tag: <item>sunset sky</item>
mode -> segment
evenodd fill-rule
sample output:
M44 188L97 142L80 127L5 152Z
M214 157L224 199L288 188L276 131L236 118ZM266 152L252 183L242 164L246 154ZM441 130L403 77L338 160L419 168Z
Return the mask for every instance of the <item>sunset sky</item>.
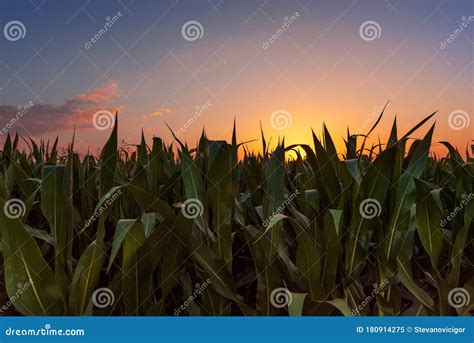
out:
M107 139L110 129L100 130L93 125L93 115L98 111L119 111L119 138L133 144L138 142L143 128L147 137L160 136L169 144L172 139L165 122L193 147L204 126L210 139L231 139L233 117L237 120L238 141L259 139L259 121L272 143L285 135L287 143L309 143L311 138L311 127L319 134L324 121L340 149L348 126L352 132L367 133L384 103L390 100L385 117L372 137L385 141L395 114L401 135L427 115L437 110L435 141L448 140L463 151L473 138L474 36L474 8L472 0L448 1L365 1L361 0L237 1L224 0L180 1L113 0L107 1L1 0L0 8L0 127L5 128L18 113L18 107L33 103L7 131L47 139L59 135L63 147L69 141L76 124L76 146L81 151L96 151ZM6 29L19 22L20 38ZM259 148L260 142L250 143L250 148ZM426 127L414 136L419 137L426 131ZM189 33L182 28L193 24ZM439 146L436 150L445 154L445 149Z

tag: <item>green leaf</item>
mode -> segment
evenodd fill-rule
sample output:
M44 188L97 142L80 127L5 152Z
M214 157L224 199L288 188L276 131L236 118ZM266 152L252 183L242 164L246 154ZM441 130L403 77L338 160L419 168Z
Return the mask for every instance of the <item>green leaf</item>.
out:
M96 238L85 250L82 254L75 269L69 292L69 304L71 315L83 315L86 311L91 312L92 308L92 295L98 283L101 269L105 258L104 253L103 231L105 230L102 217L99 221L99 230Z
M341 239L342 211L331 209L325 213L324 218L322 238L322 248L321 277L323 284L325 290L330 291L334 288L336 280L338 263L342 248L340 241Z
M398 276L400 280L403 284L410 292L412 294L423 304L428 308L433 310L434 306L434 302L427 292L425 292L422 288L417 285L413 279L412 274L411 266L409 260L401 254L401 256L397 257L398 271Z
M68 260L68 253L72 247L70 247L73 228L72 219L72 180L65 166L45 166L42 171L41 194L41 208L44 215L48 221L55 244L55 272L57 277L66 288L70 281L66 273L66 263Z
M154 230L156 222L156 217L154 213L144 213L141 219L143 223L146 237L149 237L153 230Z
M266 166L265 187L266 191L263 198L264 220L268 220L274 216L274 215L283 211L284 191L284 178L285 174L284 157L284 146L279 146L272 154L268 160ZM267 259L270 260L274 257L277 251L281 234L281 224L277 222L272 228L271 230L266 230L267 239L262 243L267 254Z
M467 198L463 201L468 201L466 205L464 220L464 225L458 232L455 239L452 247L451 256L451 270L448 277L448 281L451 286L455 287L459 284L459 280L461 271L461 267L463 256L467 253L464 251L467 247L466 243L469 233L469 229L472 225L474 210L474 201ZM470 196L473 196L471 192Z
M434 124L417 147L412 157L406 170L401 177L398 185L396 191L395 205L393 209L393 215L391 216L387 232L387 238L383 240L385 255L385 261L389 263L393 262L400 247L402 240L397 238L403 236L399 234L406 231L409 223L410 214L410 210L415 202L415 187L414 178L419 178L426 167L434 128Z
M202 212L194 220L197 225L203 232L208 234L210 237L215 238L209 227L207 194L206 194L204 184L199 167L198 160L193 160L187 149L179 152L181 163L182 182L185 190L186 200L197 199L202 205Z
M356 277L363 267L363 263L367 255L368 247L372 236L373 230L377 222L377 218L381 213L390 181L393 166L391 164L395 156L396 148L391 148L382 152L369 167L362 181L357 198L352 208L352 216L345 245L345 265L347 271L352 278ZM364 215L364 203L372 206L374 211L375 216Z
M18 311L25 315L42 316L40 315L53 316L63 315L64 305L62 299L62 294L52 271L45 261L36 242L28 233L20 219L13 219L6 216L3 210L0 213L0 225L2 228L2 248L4 267L6 289L7 293L10 298L19 297L15 300L14 305ZM0 208L4 209L5 203L4 199L0 198Z
M110 255L109 262L107 269L107 273L109 273L110 269L115 258L121 246L123 241L130 230L136 222L138 220L130 219L120 219L117 223L115 234Z
M438 268L438 263L443 245L443 235L441 225L441 215L438 207L432 193L427 185L421 181L415 179L417 194L416 221L417 225L417 231L423 246L427 252L430 258L432 266L436 269Z
M339 299L334 299L326 302L330 304L336 308L345 316L353 316L353 312L352 311L348 305L345 299L337 298Z
M99 196L101 198L113 187L116 173L115 173L118 156L117 146L118 136L118 116L116 113L114 126L111 134L100 155L99 164L100 189Z
M302 316L303 309L304 305L304 301L307 295L307 293L295 293L291 293L292 299L291 297L292 301L288 304L288 311L290 316Z
M164 201L154 196L154 195L139 187L130 184L126 187L131 193L136 202L142 207L145 212L155 212L160 218L163 222L166 219L175 217L173 211L169 205Z
M231 300L239 301L232 276L225 267L225 262L216 255L204 244L193 237L191 238L192 245L192 255L197 264L201 266L207 273L212 282L211 285L219 294Z
M313 139L316 155L317 157L314 172L317 184L320 191L323 202L329 206L337 201L341 192L341 186L337 177L337 173L334 164L334 156L330 156L323 147L321 143L314 133L312 132Z
M163 256L162 265L162 278L161 285L163 297L167 296L176 284L179 278L179 274L188 256L187 253L189 250L189 242L192 229L192 220L185 218L181 212L177 217L172 228L166 238L165 250Z
M146 268L149 263L145 255L140 255L139 250L143 245L145 241L145 234L142 221L134 221L133 225L128 231L125 236L123 243L122 281L123 301L126 315L143 315L146 311L146 301L149 300L151 285L151 274L145 276L140 269Z
M213 213L212 220L212 224L216 234L216 249L217 255L225 261L227 270L232 273L232 249L231 226L233 207L234 203L230 164L231 160L231 150L226 142L216 141L209 141L209 167L207 176L209 181L208 192L209 202Z

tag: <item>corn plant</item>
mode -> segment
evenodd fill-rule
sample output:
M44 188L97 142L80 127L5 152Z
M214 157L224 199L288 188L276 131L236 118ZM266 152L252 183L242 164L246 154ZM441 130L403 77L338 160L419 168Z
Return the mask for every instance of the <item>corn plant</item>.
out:
M328 315L468 315L474 309L474 229L474 168L472 156L467 151L465 159L449 142L440 142L450 152L443 158L430 154L434 125L419 139L413 137L434 115L429 116L403 135L398 135L396 120L387 141L369 146L367 139L382 118L383 112L367 135L347 133L344 152L338 153L328 130L324 125L321 137L312 132L313 146L301 144L287 146L283 139L271 150L262 131L262 151L257 153L248 150L245 143L237 143L235 123L231 142L209 140L203 132L196 148L192 149L175 137L177 148L155 137L149 146L144 135L133 153L118 147L118 117L107 142L98 157L90 154L81 157L72 143L60 154L57 139L52 143L26 140L27 147L19 149L19 136L7 136L0 158L0 305L1 315Z

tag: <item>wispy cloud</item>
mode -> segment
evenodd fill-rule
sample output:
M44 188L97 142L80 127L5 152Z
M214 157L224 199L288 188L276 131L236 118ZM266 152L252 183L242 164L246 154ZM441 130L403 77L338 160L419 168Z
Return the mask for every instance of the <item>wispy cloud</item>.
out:
M173 112L171 108L166 108L166 107L164 108L160 108L152 112L148 113L143 116L144 119L149 119L156 116L159 116Z
M118 84L111 82L98 86L89 92L76 94L67 99L64 103L59 105L51 104L39 104L35 103L22 113L20 117L18 116L22 104L16 105L0 105L0 127L8 126L9 132L19 132L23 134L29 134L33 135L70 128L75 125L79 128L92 127L92 117L95 112L99 110L108 110L113 112L123 109L123 106L115 107L111 107L110 103L117 95L119 91Z

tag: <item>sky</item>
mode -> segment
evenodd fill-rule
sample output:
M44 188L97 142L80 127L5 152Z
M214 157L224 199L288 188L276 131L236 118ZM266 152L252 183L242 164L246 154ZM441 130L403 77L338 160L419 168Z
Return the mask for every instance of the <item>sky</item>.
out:
M53 139L58 136L63 147L69 142L76 126L76 148L80 151L95 151L105 143L111 130L111 113L119 112L119 138L133 145L139 142L142 128L148 140L157 135L170 144L173 139L165 123L175 131L180 139L194 147L204 126L208 139L231 140L233 118L236 118L238 141L259 140L261 124L267 139L275 143L282 136L288 144L311 143L311 127L319 135L325 122L341 152L348 126L352 133L367 134L385 103L389 102L383 119L371 139L386 141L395 115L401 135L432 112L437 111L434 152L445 154L447 150L436 142L449 141L463 151L473 140L474 76L474 3L469 0L435 1L411 0L323 0L274 1L256 0L195 0L191 1L111 0L0 0L0 121L0 142L15 132L37 139ZM429 127L427 125L413 136L419 139ZM248 149L259 149L260 142L251 142Z

